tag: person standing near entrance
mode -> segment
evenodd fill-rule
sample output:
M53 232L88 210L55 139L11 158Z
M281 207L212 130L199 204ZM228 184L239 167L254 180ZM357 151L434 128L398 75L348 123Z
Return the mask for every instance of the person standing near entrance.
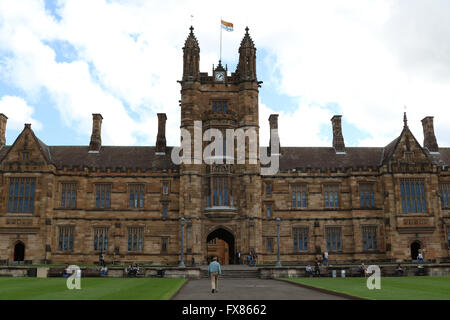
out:
M236 256L236 264L238 264L239 266L240 262L240 253L241 252L237 251Z
M419 250L417 258L417 262L418 264L422 263L423 265L424 261L423 255L421 250Z
M211 278L211 283L212 293L216 293L218 290L218 280L220 275L222 274L220 265L217 261L217 257L213 257L213 261L210 263L208 271L208 274Z

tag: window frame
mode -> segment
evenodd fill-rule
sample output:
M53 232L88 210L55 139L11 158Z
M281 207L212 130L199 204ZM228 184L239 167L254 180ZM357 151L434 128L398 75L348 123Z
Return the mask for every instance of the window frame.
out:
M59 208L70 209L76 209L77 207L78 193L77 194L78 188L78 183L74 181L62 181L60 184L61 189L60 194ZM67 205L66 203L67 199L67 195L70 195L69 200L69 204ZM67 190L67 186L70 186L69 190Z
M327 246L327 250L330 252L342 252L343 250L343 242L342 227L340 226L326 226L325 229L325 239ZM333 242L333 238L329 238L329 236L333 236L334 234L336 237ZM340 232L335 232L338 231Z
M75 226L73 225L58 225L58 232L57 245L58 251L69 252L73 252L75 247Z
M309 251L309 228L305 226L295 226L292 228L293 246L293 251L297 253L304 253ZM301 248L300 246L301 243Z
M109 209L111 208L112 198L112 193L113 185L114 184L110 183L105 182L107 183L96 183L94 184L95 188L95 208L100 210L105 209ZM98 206L103 202L103 200L105 205L103 206ZM101 198L104 193L104 199ZM102 190L101 189L102 187L106 189ZM107 202L108 200L108 206L106 206Z
M366 252L375 251L379 250L379 237L378 226L374 225L363 225L362 227L361 225L362 231L363 251Z
M36 177L9 177L9 186L7 208L7 213L32 214L34 213L35 205L36 189L38 181Z
M131 209L137 209L137 210L146 208L145 207L145 190L145 183L129 183L128 186L128 208ZM137 200L136 197L136 193L137 195ZM136 200L137 202L137 207L136 204Z
M291 184L290 193L290 198L291 208L295 210L307 209L308 207L308 185L305 183L294 183L296 184ZM295 202L295 206L293 205ZM300 207L299 205L300 202Z
M439 193L441 208L442 209L447 210L445 209L450 209L450 182L440 182L439 185Z
M323 193L322 191L323 199L323 205L325 209L339 209L341 205L340 188L340 184L335 183L331 183L327 184L323 184ZM333 206L330 206L331 200L333 204ZM334 197L330 197L330 193L332 196Z
M129 226L127 229L128 233L127 242L127 246L128 252L144 252L144 227L140 226ZM131 248L130 250L130 246L131 244Z
M401 214L425 214L428 212L427 197L426 187L424 178L400 178L399 181L401 208Z
M376 207L375 202L375 183L371 182L360 182L359 185L360 208L365 209L375 208ZM368 195L363 198L362 194L364 193Z
M94 247L94 251L107 252L109 248L109 227L105 226L94 226L93 229L94 234L93 235ZM96 236L100 234L102 237L102 239L97 238L97 240L96 241ZM101 242L101 249L98 248L98 246Z

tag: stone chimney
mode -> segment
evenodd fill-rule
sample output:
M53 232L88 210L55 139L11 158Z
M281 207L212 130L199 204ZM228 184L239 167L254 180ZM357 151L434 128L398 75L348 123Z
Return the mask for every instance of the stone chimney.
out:
M338 153L345 153L345 145L343 136L342 132L341 121L342 116L340 115L336 115L331 118L333 133L333 146L337 154Z
M437 141L435 135L434 131L433 118L432 116L427 116L429 117L425 117L422 121L424 136L424 141L423 146L427 148L430 152L439 152L439 149Z
M155 149L156 154L165 154L166 150L166 141L165 130L167 117L165 113L159 113L157 114L158 118L158 129L156 145L156 151Z
M99 151L101 147L101 129L102 121L103 117L99 114L92 114L93 118L93 126L91 138L89 148L89 152L99 152Z
M0 147L4 146L6 143L6 128L7 120L8 118L2 113L0 113Z
M270 131L269 150L269 156L272 152L272 140L275 139L274 141L278 141L278 155L280 152L280 143L278 133L278 114L271 114L269 117ZM276 134L276 136L273 136L273 134Z

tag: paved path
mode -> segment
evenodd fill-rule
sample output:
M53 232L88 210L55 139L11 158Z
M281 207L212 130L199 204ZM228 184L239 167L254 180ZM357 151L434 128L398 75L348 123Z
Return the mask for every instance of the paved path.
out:
M219 289L217 293L211 293L210 279L201 279L199 280L190 280L178 293L173 299L176 300L343 300L344 298L304 288L284 282L275 280L255 279L219 279Z

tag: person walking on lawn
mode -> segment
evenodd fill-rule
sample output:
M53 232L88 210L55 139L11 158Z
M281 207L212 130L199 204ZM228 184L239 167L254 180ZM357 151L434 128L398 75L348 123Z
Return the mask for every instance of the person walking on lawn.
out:
M222 274L220 265L217 261L217 257L213 257L213 261L210 264L208 270L208 274L211 278L211 283L212 293L217 293L218 289L218 285L219 275L221 275Z

